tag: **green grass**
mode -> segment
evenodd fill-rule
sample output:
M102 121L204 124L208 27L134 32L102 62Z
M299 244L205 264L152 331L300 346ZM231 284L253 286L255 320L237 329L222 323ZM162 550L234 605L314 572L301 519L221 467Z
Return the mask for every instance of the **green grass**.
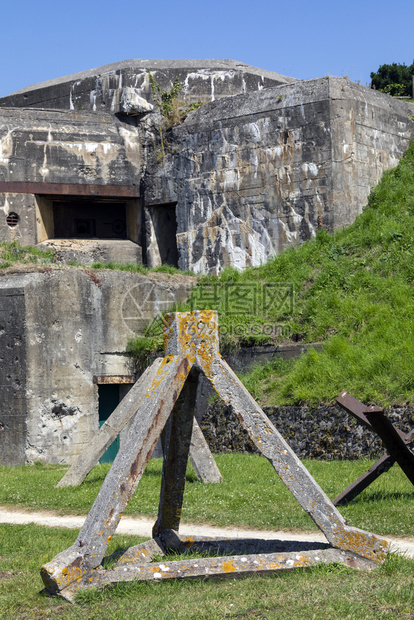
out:
M190 465L188 469L182 517L183 522L256 529L311 530L317 529L310 517L305 513L278 477L266 459L258 455L240 454L225 454L214 457L224 478L224 483L215 485L199 483ZM11 505L38 510L54 510L60 513L87 514L95 499L109 467L105 465L96 466L83 484L78 487L54 488L66 470L61 466L0 467L0 505ZM412 536L414 531L414 495L412 486L398 466L394 466L390 471L384 474L357 498L340 510L351 525L372 531L383 535ZM303 461L328 496L332 499L361 474L369 468L371 461ZM157 514L161 479L162 459L152 459L149 464L140 483L125 512L130 515L143 515L155 519Z
M91 269L101 269L122 271L147 275L151 273L164 273L170 275L184 275L195 276L191 270L181 271L177 268L171 265L166 264L150 269L141 264L131 263L118 263L115 261L109 261L105 262L96 262L92 264Z
M23 246L16 242L0 242L0 269L6 268L14 264L27 264L41 262L53 262L54 250L42 250L37 247ZM118 263L114 261L108 261L106 262L96 262L88 268L95 269L101 269L123 271L147 275L151 273L164 273L170 275L185 275L194 276L193 272L189 270L183 272L175 267L165 264L155 268L150 269L141 264L129 263ZM76 261L71 261L68 266L87 268Z
M43 586L40 576L40 567L73 543L78 531L28 525L16 526L0 524L0 616L6 620L46 620L58 618L82 620L148 619L164 620L196 619L219 620L223 618L252 619L287 618L301 620L305 618L332 619L340 618L369 619L411 618L414 604L414 587L413 580L414 562L392 553L381 567L369 573L350 570L338 564L316 566L306 571L298 569L290 573L282 573L266 577L257 576L239 579L188 581L172 581L161 583L126 583L102 590L94 590L80 593L73 605L42 593ZM139 543L135 537L115 535L111 544L114 548Z
M254 576L239 580L174 581L161 583L126 583L102 590L80 592L74 605L41 593L40 567L75 542L78 531L29 525L14 526L0 524L0 617L5 619L44 620L52 618L91 620L96 619L220 619L290 618L298 620L309 617L321 619L352 618L359 619L412 618L414 603L413 561L392 553L382 566L369 573L351 570L339 564L319 565L305 571L301 570L264 577ZM265 459L256 455L233 455L217 455L217 461L224 478L221 485L200 484L189 467L184 504L183 521L259 528L312 529L312 523L278 479ZM101 464L93 470L83 485L77 488L55 489L54 485L64 474L64 467L36 465L31 467L0 467L0 503L35 509L53 509L63 513L84 513L88 511L98 492L109 466ZM382 534L412 535L414 529L413 488L396 465L351 503L340 510L350 524ZM370 465L368 461L336 462L306 461L306 465L325 491L332 497ZM155 517L160 487L161 459L151 461L126 513ZM114 534L107 555L126 547L142 542L142 538Z
M50 262L53 258L53 252L41 250L35 247L23 247L16 242L0 242L0 269L4 269L15 264L30 264L46 262Z

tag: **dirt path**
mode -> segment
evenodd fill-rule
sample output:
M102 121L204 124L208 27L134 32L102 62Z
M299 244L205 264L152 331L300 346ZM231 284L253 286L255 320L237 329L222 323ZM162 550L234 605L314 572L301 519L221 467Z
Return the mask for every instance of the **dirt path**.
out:
M222 528L205 525L181 524L180 529L180 534L185 535L232 538L249 538L289 540L290 541L327 542L325 536L320 532L297 532L250 530L239 528ZM19 524L33 523L50 527L81 528L86 516L59 515L51 511L30 511L8 506L0 506L0 523ZM123 516L117 528L117 533L135 535L150 538L155 519L140 517L133 517ZM414 539L403 539L388 536L384 538L390 541L392 550L401 552L410 557L414 557Z

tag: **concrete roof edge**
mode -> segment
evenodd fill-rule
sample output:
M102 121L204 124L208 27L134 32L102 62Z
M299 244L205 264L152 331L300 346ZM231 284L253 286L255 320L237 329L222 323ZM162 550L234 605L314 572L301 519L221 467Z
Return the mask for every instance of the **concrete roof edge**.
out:
M205 69L226 70L237 70L255 74L272 79L284 81L288 83L297 79L274 72L251 66L245 63L229 59L130 59L113 63L38 83L28 86L7 95L5 97L25 93L34 90L41 89L67 82L72 82L128 68L159 70L176 69L194 69L194 71Z

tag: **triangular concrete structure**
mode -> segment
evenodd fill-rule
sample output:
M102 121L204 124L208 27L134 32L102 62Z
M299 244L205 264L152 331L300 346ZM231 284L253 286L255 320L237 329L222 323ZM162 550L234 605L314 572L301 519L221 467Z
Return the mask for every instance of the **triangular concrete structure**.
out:
M218 575L271 571L309 565L319 561L342 561L354 566L366 566L384 559L388 549L388 543L374 535L347 525L338 511L219 354L217 313L211 311L166 314L164 331L165 357L154 372L149 372L147 384L142 386L145 396L131 426L126 443L117 455L75 543L42 568L42 577L48 591L72 599L77 589L132 579L161 579L175 577ZM198 377L203 372L223 400L234 409L241 423L259 450L270 462L288 488L325 535L331 546L325 550L307 550L303 552L260 552L254 555L208 558L178 562L152 563L151 556L172 548L181 550L191 545L221 552L230 545L211 540L197 541L180 538L179 529ZM136 488L158 439L162 435L164 450L163 472L158 517L154 527L152 541L126 550L113 570L103 570L101 563L124 510ZM234 542L231 546L233 552L238 545Z

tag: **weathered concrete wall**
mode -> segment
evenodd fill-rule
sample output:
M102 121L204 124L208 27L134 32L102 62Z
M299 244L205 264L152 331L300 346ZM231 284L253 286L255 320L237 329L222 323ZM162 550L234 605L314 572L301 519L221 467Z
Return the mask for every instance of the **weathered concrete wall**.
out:
M173 129L169 137L169 154L161 164L154 163L147 168L145 200L148 209L165 202L177 202L179 267L201 273L217 273L225 266L232 265L240 269L262 263L289 246L311 238L320 226L333 230L353 221L366 202L370 190L378 181L384 170L395 165L407 147L414 130L412 107L365 88L350 84L348 78L323 78L268 89L264 91L231 97L202 107L189 115L183 124Z
M46 110L9 109L0 109L0 182L17 183L44 183L69 185L66 191L70 193L70 185L121 186L136 186L138 196L142 170L141 147L135 120L126 118L123 122L109 114L75 113ZM15 193L11 191L0 195L0 238L4 240L17 240L23 244L34 244L41 240L36 237L36 213L34 193ZM20 217L19 225L11 229L6 222L6 216L11 212L16 212Z
M137 274L106 271L88 271L72 269L58 270L47 269L40 273L5 276L0 280L1 304L1 337L3 344L1 357L0 406L0 442L7 447L1 457L3 463L15 464L40 460L45 462L68 463L85 448L98 427L98 393L93 381L94 376L131 375L134 371L130 358L125 352L128 340L134 332L140 333L159 311L167 311L173 304L186 298L193 281L176 276L156 275L151 278Z
M50 110L35 110L6 108L0 111L0 181L18 182L16 181L73 184L122 185L129 184L135 176L139 182L141 168L140 147L136 122L128 117L123 122L108 114L95 114L84 112L65 112Z
M410 140L414 135L414 106L370 89L350 82L347 78L329 79L329 86L332 144L331 208L333 214L334 230L350 225L361 212L367 201L370 191L379 181L385 171L396 166L407 148Z
M0 107L8 106L44 108L56 108L64 110L76 110L107 111L113 113L138 113L140 108L134 108L134 97L138 96L153 103L153 95L147 72L149 69L158 85L165 90L170 89L176 79L182 84L181 97L186 101L210 101L240 93L248 92L290 82L295 80L277 73L253 67L240 62L228 59L197 60L191 59L168 60L156 59L150 60L133 59L119 62L27 87L0 100Z
M358 424L340 408L335 406L321 406L312 408L307 406L283 406L281 407L264 407L265 413L300 458L311 458L327 460L340 459L379 458L385 451L383 444L377 435ZM200 425L211 449L215 453L238 452L257 452L246 432L241 428L240 423L230 408L225 406L221 401L216 401L208 407L203 416ZM409 432L414 426L414 407L408 406L391 409L387 413L392 422L403 432Z
M148 177L145 196L146 205L159 203L171 189L171 183L167 187L166 177L176 178L175 195L169 195L169 201L177 200L179 266L199 272L216 272L230 264L240 269L261 263L280 252L290 243L298 243L311 236L317 227L319 219L323 225L331 225L327 179L330 174L330 129L328 81L314 81L269 89L260 92L237 96L204 106L190 115L184 123L171 132L171 153L156 181Z
M25 460L26 434L27 396L26 371L27 367L26 356L27 346L25 316L25 301L24 290L17 280L0 289L0 390L1 394L0 435L0 464L14 465L21 464Z

